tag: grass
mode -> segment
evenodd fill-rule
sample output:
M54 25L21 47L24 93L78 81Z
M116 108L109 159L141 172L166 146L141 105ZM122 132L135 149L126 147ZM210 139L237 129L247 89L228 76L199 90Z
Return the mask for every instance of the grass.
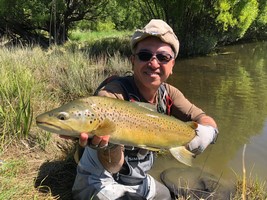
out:
M73 31L70 35L71 41L65 44L65 47L71 50L76 49L80 49L86 52L92 56L98 56L96 57L103 56L108 57L113 56L113 55L118 53L122 56L129 57L131 54L130 45L130 41L132 32L128 31L118 31L112 30L114 31L98 32L91 32Z
M25 160L21 159L17 159L15 160L11 160L2 164L0 171L1 171L1 182L0 199L13 199L17 198L18 199L25 194L29 193L31 189L31 185L33 180L28 178L25 175L26 171L21 169L26 169L27 165ZM17 184L18 176L20 176L24 173L23 179L26 184Z
M256 178L252 176L252 173L247 179L247 175L245 163L245 158L246 144L245 144L243 149L242 160L243 170L242 177L239 177L236 173L237 178L236 189L236 193L233 197L232 200L247 200L245 199L251 200L249 199L258 200L266 200L267 198L266 188L265 183L260 181Z
M64 47L52 47L48 50L44 50L39 47L0 48L0 72L1 76L0 83L0 173L0 199L71 199L71 188L75 175L75 165L73 159L68 155L72 155L73 142L64 140L56 136L37 129L33 120L36 115L59 105L72 99L91 95L102 80L113 74L122 74L131 69L131 65L126 57L122 57L119 51L109 54L104 54L97 57L89 51L85 50L84 46L80 48L76 45L73 49L69 43ZM247 180L246 188L247 198L266 198L266 192L264 192L264 185L258 181L254 182L252 180L250 185ZM237 186L238 190L237 197L233 197L234 200L239 199L242 194L241 183L238 181Z
M119 38L130 37L133 31L121 31L113 30L100 32L92 31L87 31L73 30L70 34L70 39L76 41L84 42L100 40L108 38Z

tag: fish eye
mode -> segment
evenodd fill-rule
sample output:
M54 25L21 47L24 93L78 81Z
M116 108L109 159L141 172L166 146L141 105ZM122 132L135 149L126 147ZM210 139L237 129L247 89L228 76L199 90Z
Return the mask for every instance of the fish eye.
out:
M69 114L64 112L62 112L58 114L57 118L60 120L67 120L69 118Z

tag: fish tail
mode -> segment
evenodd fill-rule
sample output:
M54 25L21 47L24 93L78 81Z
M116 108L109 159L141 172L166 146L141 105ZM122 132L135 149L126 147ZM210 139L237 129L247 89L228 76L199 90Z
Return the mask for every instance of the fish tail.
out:
M171 154L180 162L186 165L191 166L192 166L192 161L194 157L194 154L192 153L183 146L178 146L180 147L175 147L170 149Z

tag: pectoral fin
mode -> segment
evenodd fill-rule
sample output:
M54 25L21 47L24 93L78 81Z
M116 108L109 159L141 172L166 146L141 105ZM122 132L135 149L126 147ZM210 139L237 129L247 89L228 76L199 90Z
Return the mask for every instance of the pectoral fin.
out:
M92 131L94 135L101 136L110 135L116 131L116 124L108 119L103 119L105 120L101 123L99 125L94 131Z
M178 146L180 147L175 147L170 149L171 154L180 162L186 165L191 166L192 166L192 162L194 155L193 153L192 153L183 146Z
M185 123L188 124L191 128L196 129L198 127L198 123L197 123L193 121L190 121Z

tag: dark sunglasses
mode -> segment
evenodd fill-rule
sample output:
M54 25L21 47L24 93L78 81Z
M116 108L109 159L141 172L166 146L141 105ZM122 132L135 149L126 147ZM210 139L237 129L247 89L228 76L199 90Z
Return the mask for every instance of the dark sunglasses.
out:
M167 53L163 54L165 53L154 54L150 52L141 52L134 54L137 55L140 61L144 61L146 62L151 60L154 55L155 55L155 56L158 61L158 62L165 63L169 62L169 61L174 58L169 54Z

